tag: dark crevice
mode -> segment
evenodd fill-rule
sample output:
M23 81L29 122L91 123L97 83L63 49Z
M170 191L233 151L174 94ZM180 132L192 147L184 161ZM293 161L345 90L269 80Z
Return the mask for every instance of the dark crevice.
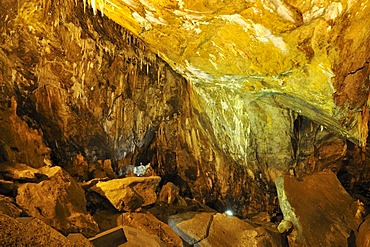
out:
M358 72L359 71L363 70L366 66L367 65L369 64L369 61L366 61L363 66L353 71L351 71L347 74L352 75Z
M205 239L208 238L210 232L210 228L213 222L213 219L215 215L211 215L211 217L209 221L207 226L205 235L199 240L194 243L194 245L195 245L199 243Z

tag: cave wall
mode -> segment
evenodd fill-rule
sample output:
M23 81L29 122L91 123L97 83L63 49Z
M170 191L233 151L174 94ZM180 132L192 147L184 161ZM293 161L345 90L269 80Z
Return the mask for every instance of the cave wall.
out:
M179 186L183 195L196 198L220 210L231 208L241 215L265 210L274 211L278 207L273 179L280 174L292 172L302 175L328 168L338 171L346 154L346 143L343 138L293 111L276 103L275 97L257 95L246 100L245 95L225 87L200 86L196 89L147 48L145 43L123 28L101 15L94 15L89 7L85 10L82 2L68 1L9 1L2 3L0 15L0 64L2 69L0 75L0 161L22 162L34 167L53 164L68 167L76 165L75 160L82 156L87 163L110 159L117 173L124 166L150 163L155 172L163 178L162 182L172 181ZM92 179L94 174L89 175L79 179Z

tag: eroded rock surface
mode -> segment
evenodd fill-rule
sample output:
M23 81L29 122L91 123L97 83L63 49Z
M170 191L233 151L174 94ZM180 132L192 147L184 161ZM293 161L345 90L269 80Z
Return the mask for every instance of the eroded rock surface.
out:
M124 213L117 218L117 222L119 225L128 226L144 231L148 233L153 234L159 237L162 242L165 243L165 246L172 247L182 246L182 241L180 237L166 224L160 221L150 213Z
M34 182L43 177L45 177L39 170L28 166L28 165L20 163L5 162L0 164L0 173L6 178L12 180L16 180L24 182Z
M369 247L370 245L370 217L367 217L367 218L361 225L359 229L358 233L356 237L356 243L358 247Z
M0 239L1 245L6 246L42 246L46 247L55 246L75 246L73 242L69 240L64 236L56 230L52 228L46 224L42 221L37 219L31 219L24 223L19 222L19 221L1 213L0 214Z
M18 207L15 205L15 201L13 198L0 195L0 212L2 212L2 213L12 217L15 218L20 216L22 212L22 210Z
M98 227L94 220L86 211L86 201L84 191L72 177L60 167L44 167L39 170L49 178L39 183L27 183L19 186L16 199L17 204L28 214L34 217L41 219L48 224L64 233L75 232L80 232L87 236L95 235L98 231Z
M278 192L280 207L284 216L284 222L290 222L293 226L294 230L289 236L289 246L347 246L352 231L357 231L358 223L355 217L358 208L353 208L355 202L351 197L344 189L333 172L328 170L323 172L306 176L301 180L288 176L281 177L276 180L276 184Z
M133 211L140 207L149 205L154 204L157 198L156 190L158 186L161 179L159 176L152 176L148 177L130 177L119 179L115 179L107 181L100 181L90 189L93 191L107 198L117 210L122 211Z
M187 244L197 246L258 246L281 246L281 240L279 237L275 238L271 237L269 233L262 227L255 227L250 224L235 217L232 217L217 213L218 214L199 212L186 212L186 213L170 216L168 222L171 227L176 231Z
M163 179L163 183L172 182L178 186L182 195L195 198L221 211L230 206L241 215L263 211L277 211L276 192L273 182L274 178L291 171L301 175L328 168L338 171L346 151L346 140L366 146L369 112L366 104L369 90L368 42L369 36L368 6L360 1L314 2L301 3L268 1L213 3L209 1L147 1L128 6L133 1L119 2L119 8L110 9L112 1L89 1L96 4L93 11L81 1L68 0L54 4L50 1L22 1L10 0L3 3L0 18L0 161L21 162L37 168L48 162L73 168L69 170L81 181L95 177L114 177L120 170L120 164L133 166L149 164ZM91 165L100 161L111 160L113 172L104 168L94 169ZM107 18L119 14L122 9L128 11L115 20L128 29L118 25ZM297 122L303 115L308 123L303 127ZM94 14L96 6L104 11L103 15Z

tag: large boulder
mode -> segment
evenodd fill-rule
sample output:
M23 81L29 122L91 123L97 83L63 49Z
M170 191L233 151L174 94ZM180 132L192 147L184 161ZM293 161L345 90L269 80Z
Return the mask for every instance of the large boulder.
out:
M186 213L170 216L168 222L175 232L177 232L187 244L197 246L244 246L280 246L280 239L275 239L270 236L264 228L260 227L255 227L248 223L236 217L232 217L217 213L218 214L202 212L186 212Z
M282 232L285 230L288 232L292 230L288 228L294 227L292 233L288 236L289 246L293 247L298 246L347 246L352 231L355 232L358 226L358 222L355 216L357 211L355 202L342 186L334 173L328 170L320 173L305 176L304 178L299 180L293 177L287 176L277 178L275 182L277 189L279 199L280 207L285 218L279 226Z
M24 182L34 182L38 180L39 179L44 177L42 173L37 169L31 167L25 164L19 163L9 162L5 162L0 164L0 174L7 179L9 179Z
M169 247L173 247L182 246L182 241L178 234L171 229L168 225L160 221L150 213L138 213L134 212L132 213L125 213L118 217L117 220L118 225L129 226L137 229L142 230L150 234L157 235L164 244Z
M72 232L80 232L87 236L95 235L98 231L98 227L94 220L86 211L86 201L84 191L72 177L60 167L44 167L39 170L49 178L39 183L28 183L20 185L16 199L17 204L21 206L28 215L41 219L46 223L66 234Z
M60 246L75 246L73 242L69 240L64 236L60 233L46 224L42 221L38 219L34 218L24 220L21 218L17 220L9 216L0 213L0 240L1 246L37 246L41 247Z
M107 181L101 181L92 187L91 190L98 193L103 196L107 198L117 210L122 211L134 211L135 209L155 203L157 197L156 190L161 179L159 176L152 176L148 177L130 177L118 179L114 179Z

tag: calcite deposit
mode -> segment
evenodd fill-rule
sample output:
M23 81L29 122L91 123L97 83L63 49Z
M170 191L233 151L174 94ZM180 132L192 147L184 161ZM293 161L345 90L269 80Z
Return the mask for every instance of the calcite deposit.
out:
M78 213L92 222L93 233L98 230L89 214L114 208L103 195L90 190L95 185L118 181L137 175L134 170L144 166L147 170L139 176L159 176L158 190L152 192L154 199L165 184L173 184L175 189L164 189L159 203L139 204L130 209L145 210L149 207L167 209L167 203L183 207L192 199L219 212L230 211L242 218L264 211L274 220L281 221L279 204L274 182L277 177L290 176L298 181L329 168L342 184L328 189L338 191L344 187L354 199L360 200L366 207L370 206L369 182L370 178L368 135L369 111L368 107L370 40L369 0L306 1L286 0L238 0L234 1L148 0L133 1L109 0L42 0L9 0L0 2L0 167L0 192L9 197L18 197L17 201L6 199L24 214L45 218L40 211L52 215L46 222L63 222L61 230L67 232L66 227L78 231L80 218L65 209L68 220L56 217L55 209L29 203L32 198L19 195L26 190L37 194L41 204L43 196L56 189L78 188L78 199L84 205L62 205L60 209L79 208ZM34 170L56 169L63 169L58 179L38 175ZM15 176L27 171L28 176L20 178ZM17 169L17 164L22 164L22 170ZM66 176L71 184L64 183ZM51 196L53 203L59 199Z

